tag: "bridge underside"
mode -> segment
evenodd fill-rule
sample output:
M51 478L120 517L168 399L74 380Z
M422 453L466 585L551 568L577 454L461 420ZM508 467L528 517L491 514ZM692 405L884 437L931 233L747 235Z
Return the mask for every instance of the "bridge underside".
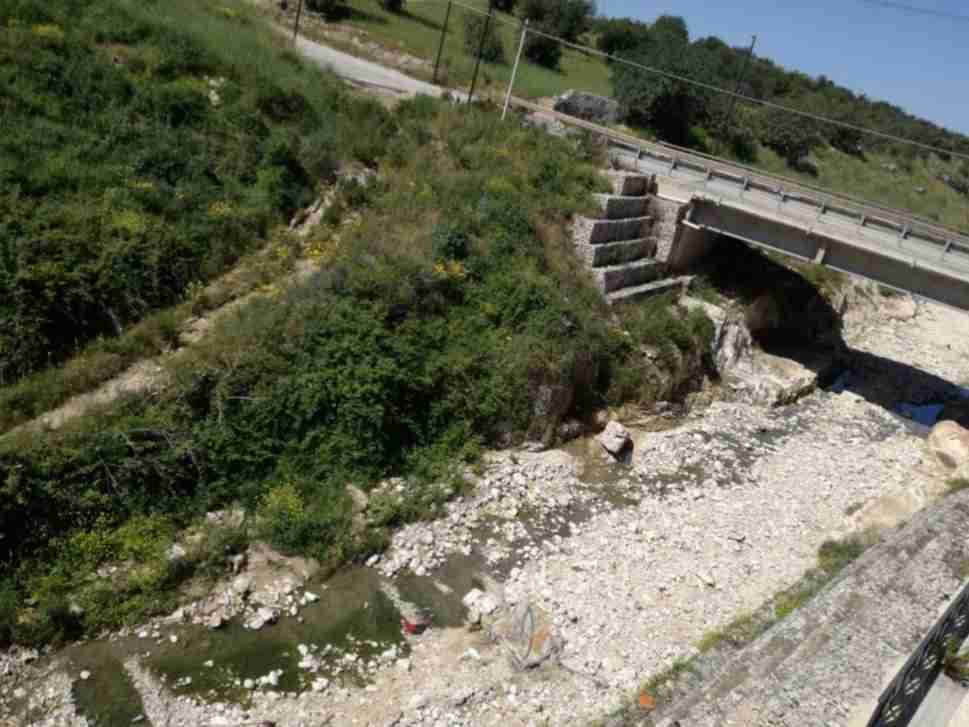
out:
M740 203L694 196L676 238L676 257L680 265L694 259L712 244L713 235L720 234L739 239L756 246L773 250L822 265L969 312L969 268L964 272L946 259L944 268L938 248L928 249L919 241L899 237L895 245L865 239L863 235L851 236L850 229L842 231L835 226L814 223L771 214L762 208L752 209Z

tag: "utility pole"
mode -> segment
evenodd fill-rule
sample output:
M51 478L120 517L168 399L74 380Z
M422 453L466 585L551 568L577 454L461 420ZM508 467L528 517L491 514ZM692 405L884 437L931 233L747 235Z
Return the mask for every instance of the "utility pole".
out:
M753 35L751 44L739 74L735 91L735 95L731 97L731 102L727 117L727 122L728 128L732 123L734 109L736 104L737 96L740 92L743 80L748 66L752 57L757 39L757 35Z
M493 14L493 0L489 0L489 7L480 41L476 60L467 101L469 105L472 100L482 56L484 46L488 33Z
M297 42L299 25L303 3L303 0L299 0L294 26L293 41L294 45Z
M452 4L452 0L448 0L445 17L443 23L439 46L436 57L433 73L433 84L437 83L439 65L442 55Z

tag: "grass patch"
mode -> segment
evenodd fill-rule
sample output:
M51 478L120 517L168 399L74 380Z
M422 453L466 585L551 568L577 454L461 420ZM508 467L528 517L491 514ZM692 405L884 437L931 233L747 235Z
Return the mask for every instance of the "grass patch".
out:
M183 0L147 5L134 0L22 1L0 8L0 79L4 128L0 146L0 382L6 385L67 359L99 337L113 338L156 311L179 302L191 286L214 278L265 243L272 230L315 197L317 188L343 160L373 161L394 129L393 119L377 103L351 96L335 78L285 59L285 40L268 31L241 3L226 14L222 3Z
M947 494L954 494L969 489L969 478L954 478L947 481Z

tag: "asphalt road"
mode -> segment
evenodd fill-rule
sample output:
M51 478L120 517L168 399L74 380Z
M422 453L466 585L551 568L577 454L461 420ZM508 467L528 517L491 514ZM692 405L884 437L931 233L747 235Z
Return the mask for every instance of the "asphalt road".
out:
M301 36L297 41L297 48L306 57L326 69L347 80L357 83L409 94L422 94L439 97L444 93L446 89L411 77L400 72L334 49Z

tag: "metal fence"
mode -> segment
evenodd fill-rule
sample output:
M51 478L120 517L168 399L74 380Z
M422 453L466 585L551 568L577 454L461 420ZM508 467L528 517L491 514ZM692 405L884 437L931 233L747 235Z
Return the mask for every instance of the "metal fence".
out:
M904 727L910 723L942 669L946 653L950 646L959 647L969 634L969 584L967 584L882 694L867 727Z

